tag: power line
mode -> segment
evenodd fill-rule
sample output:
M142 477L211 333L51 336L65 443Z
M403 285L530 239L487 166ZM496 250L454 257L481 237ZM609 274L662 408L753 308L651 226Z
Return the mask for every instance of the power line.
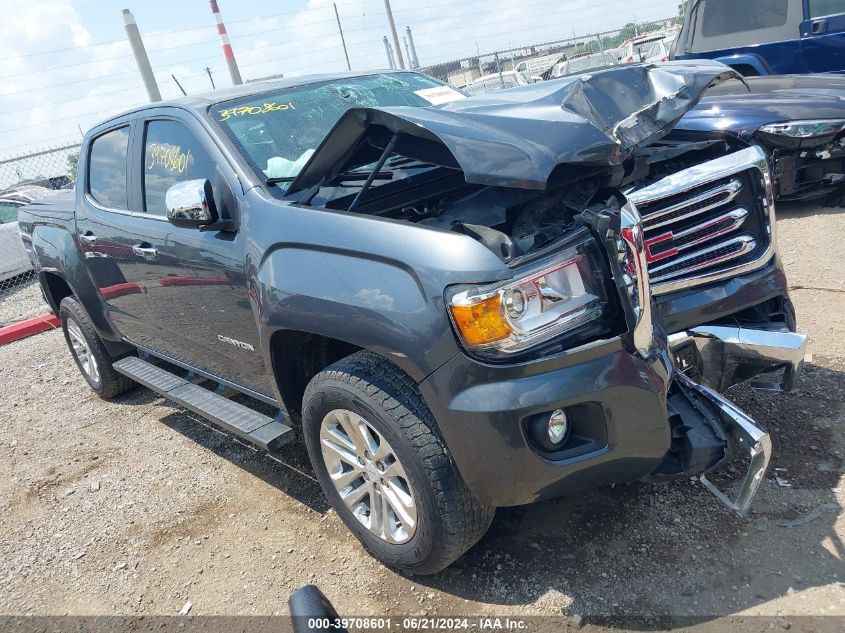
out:
M36 52L0 58L0 61L5 61L13 59L18 59L77 50L83 50L117 43L126 41L124 37L120 39L112 40L88 44ZM148 34L144 37L149 38L207 29L216 29L215 23L203 26L182 28ZM282 12L265 16L255 16L227 21L228 24L233 24L294 14L299 13L303 9L298 10ZM344 2L342 0L336 3L340 6L360 5L364 2L379 2L379 0L351 0Z
M55 119L46 122L27 125L0 131L5 132L14 132L19 130L50 125L57 121L61 121L75 118L79 118L121 109L118 105L116 107ZM74 99L68 99L33 107L48 107L58 104L90 98L103 97L118 93L141 89L135 86L125 88ZM531 31L541 28L546 28L549 24L544 24L516 30L511 29L501 32L488 33L479 39L483 40L500 35ZM295 54L288 55L262 61L245 64L244 67L253 67L267 64L294 57L300 57L300 52ZM461 26L451 27L452 28L429 30L431 31L417 31L421 35L437 33L438 34L448 31L462 30L466 27ZM244 53L281 46L290 42L280 42L282 43L270 44L242 50ZM504 20L499 20L489 21L484 24L492 24L506 22L512 23L535 17L530 15L520 18L515 18ZM310 68L325 66L323 62L299 67L292 72L301 71ZM198 61L206 61L208 56L204 56L194 59L175 62L177 64L183 64ZM459 41L463 41L465 37L446 40L439 40L438 45ZM358 59L369 58L374 56L370 53L353 56L353 59ZM426 20L421 20L417 23L433 22L443 20L441 18ZM187 75L183 78L190 78L199 76L204 74L201 72ZM667 16L662 16L651 18L641 19L639 22L664 18ZM528 6L534 6L553 3L546 0L541 2L530 5ZM573 23L582 22L588 20L588 18L577 20L569 20L568 23ZM112 77L118 75L136 72L133 69L124 73L113 74L108 76ZM457 14L448 17L459 17L462 15L468 15L468 12L463 14ZM310 39L316 37L324 37L320 34L305 39ZM601 6L613 3L603 3L592 6ZM662 6L656 3L646 6ZM577 37L585 37L591 34L583 34ZM0 114L7 114L13 111L7 111ZM339 49L339 46L334 46L333 49ZM449 59L460 59L454 56ZM67 82L59 85L65 85L72 82ZM383 28L382 26L371 28ZM438 61L428 65L434 65ZM359 29L362 30L372 30L370 29ZM9 96L8 94L0 96Z
M132 53L43 68L36 71L27 71L0 76L0 79L7 79L54 70L59 70L109 61L131 58ZM330 17L320 20L316 20L292 26L285 26L239 34L230 35L230 39L234 40L253 36L328 23L334 23L334 19ZM415 20L415 24L419 24L457 17L497 12L498 8L488 10L475 10L424 20ZM150 53L166 51L216 43L217 39L210 39L191 43L149 49ZM258 20L265 20L280 16L297 14L300 11L289 11L268 15L242 19L231 22L229 24ZM214 25L181 29L151 35L146 37L156 37L162 35L200 30L214 27ZM453 0L438 4L434 4L419 8L400 10L404 12L427 10L444 6L454 5ZM519 9L526 9L549 4L559 4L560 0L544 0L540 2L522 4ZM385 25L376 25L369 27L347 29L347 32L363 32L383 29ZM600 4L594 4L587 8L594 8L614 4L614 2ZM115 43L126 42L124 38L107 43ZM532 18L536 17L529 15L519 19ZM353 1L341 4L358 4ZM386 16L377 12L373 15ZM297 38L298 41L311 38ZM325 34L317 34L319 38Z
M0 148L0 153L6 152L9 150L15 149L19 147L30 147L34 144L48 141L52 142L56 142L62 139L77 139L81 137L76 133L57 137L53 136L46 138L32 140L28 142L4 147L5 148Z

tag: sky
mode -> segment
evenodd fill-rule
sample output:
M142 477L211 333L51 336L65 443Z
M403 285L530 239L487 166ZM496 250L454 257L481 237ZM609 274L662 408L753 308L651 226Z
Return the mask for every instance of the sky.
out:
M83 132L108 116L148 100L125 34L121 9L131 9L142 35L163 99L182 95L171 75L175 76L189 94L212 89L205 67L209 67L217 87L231 84L208 0L0 0L0 159L78 141ZM635 20L641 22L675 16L679 0L390 0L400 39L407 25L411 27L421 66L482 53L616 28ZM331 0L217 0L244 80L279 74L291 76L347 69ZM345 35L353 70L387 67L382 38L390 34L383 0L335 0Z

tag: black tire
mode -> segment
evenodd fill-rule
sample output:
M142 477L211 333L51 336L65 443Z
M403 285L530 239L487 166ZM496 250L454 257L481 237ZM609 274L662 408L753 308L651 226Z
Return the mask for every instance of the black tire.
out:
M465 484L414 381L396 367L378 355L368 352L359 352L333 364L313 378L306 389L303 401L303 432L308 452L317 477L325 494L346 525L372 555L383 563L406 573L424 575L437 573L455 561L483 536L493 519L495 508L484 505L473 496ZM343 502L328 473L320 445L320 429L325 415L335 409L345 409L358 414L386 439L406 472L416 505L417 519L415 531L406 543L389 543L369 531Z
M86 312L74 297L66 297L61 301L59 315L66 342L73 358L80 372L93 391L104 399L111 399L137 386L135 382L114 370L112 365L113 361L100 338L93 327ZM90 373L84 369L83 365L73 345L69 331L69 322L76 325L87 343L87 352L95 362L97 370Z

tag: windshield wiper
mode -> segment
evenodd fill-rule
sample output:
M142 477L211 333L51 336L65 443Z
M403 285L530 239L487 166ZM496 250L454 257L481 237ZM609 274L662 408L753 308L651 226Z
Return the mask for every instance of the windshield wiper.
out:
M270 186L275 185L281 183L287 183L292 182L296 178L292 176L288 176L284 177L274 177L268 178L264 181L266 186Z

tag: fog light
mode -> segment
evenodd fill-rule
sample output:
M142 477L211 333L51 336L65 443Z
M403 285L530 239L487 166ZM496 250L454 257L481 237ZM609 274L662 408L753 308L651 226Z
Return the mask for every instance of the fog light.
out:
M566 439L569 428L569 424L565 412L561 409L556 409L551 414L548 423L548 436L552 444L560 444Z

